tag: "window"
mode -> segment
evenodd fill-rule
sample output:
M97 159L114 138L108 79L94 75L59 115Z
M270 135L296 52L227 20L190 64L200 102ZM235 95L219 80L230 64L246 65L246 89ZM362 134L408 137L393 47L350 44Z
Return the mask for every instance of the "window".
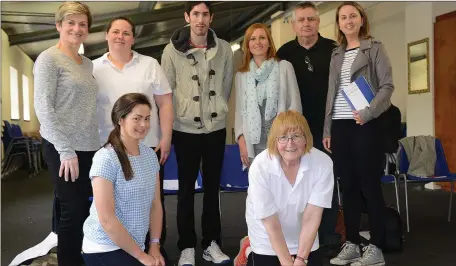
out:
M24 121L30 121L30 112L29 93L29 81L27 76L23 75L22 76L22 84L23 102L23 117Z
M10 94L11 100L10 104L11 108L11 119L19 120L20 119L19 108L19 99L18 78L18 73L16 69L10 66Z

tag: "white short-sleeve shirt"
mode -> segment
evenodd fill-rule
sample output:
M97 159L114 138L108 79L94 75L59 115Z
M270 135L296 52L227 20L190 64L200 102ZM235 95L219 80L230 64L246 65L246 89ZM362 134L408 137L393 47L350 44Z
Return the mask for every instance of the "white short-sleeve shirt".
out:
M159 124L158 109L155 103L154 95L162 95L172 93L169 83L162 69L157 60L149 56L142 55L132 50L133 56L131 61L125 65L122 70L118 69L108 58L109 53L105 53L102 57L95 59L93 62L94 69L93 74L99 86L99 91L97 99L97 111L99 123L99 130L101 146L107 141L109 134L114 128L111 119L111 113L115 102L123 95L127 93L142 93L148 96L152 105L150 121L150 129L148 134L143 141L149 147L156 147L161 137L161 132Z
M290 254L294 255L297 254L302 221L302 215L308 203L320 207L327 208L331 207L334 183L333 166L332 160L324 153L312 147L311 151L301 158L300 165L296 179L295 184L292 186L287 179L280 165L279 157L273 156L269 156L267 149L257 155L250 168L249 173L249 183L248 194L246 202L246 219L252 251L257 254L266 255L276 255L269 240L267 232L261 220L272 215L277 213L281 226ZM319 247L318 233L312 247L311 251L316 251Z

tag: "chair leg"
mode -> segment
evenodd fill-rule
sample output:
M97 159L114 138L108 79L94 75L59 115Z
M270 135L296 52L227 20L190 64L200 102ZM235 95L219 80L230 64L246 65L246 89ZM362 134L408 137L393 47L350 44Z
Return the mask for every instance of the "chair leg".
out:
M404 174L405 193L406 210L406 218L407 228L407 232L410 232L409 218L409 214L408 197L408 191L407 182L407 178Z
M221 196L222 192L219 190L218 194L219 200L219 205L220 221L220 227L221 225L220 231L221 229L220 236L220 243L222 247L223 238L223 234L222 217L222 209L221 205L222 207Z
M399 183L398 178L395 177L394 180L395 189L396 197L397 209L399 214L400 214L400 210L399 197L399 188L398 190Z
M455 181L451 182L450 200L449 205L448 220L449 223L451 221L452 205L452 199L454 191L454 182Z
M336 180L336 187L338 195L338 202L340 208L342 205L342 201L340 189L339 179L337 177Z

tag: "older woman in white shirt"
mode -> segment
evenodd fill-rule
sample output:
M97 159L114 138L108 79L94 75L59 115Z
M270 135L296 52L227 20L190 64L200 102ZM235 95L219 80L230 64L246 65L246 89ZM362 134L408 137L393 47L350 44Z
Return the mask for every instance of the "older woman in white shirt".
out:
M322 258L318 251L319 246L318 231L322 216L323 208L330 208L334 184L332 161L326 154L313 147L313 142L309 127L304 117L296 111L287 111L279 114L273 122L266 149L255 158L249 170L249 186L246 204L246 218L251 248L252 252L248 256L248 266L259 266L301 265L318 266L322 265Z
M246 166L250 166L250 161L257 155L266 148L266 141L272 122L278 113L287 110L294 110L302 112L299 90L293 66L286 60L278 61L276 54L276 49L273 42L272 37L266 25L257 23L252 25L247 29L244 37L243 48L244 53L242 64L235 77L236 95L235 129L236 139L239 145L241 158L242 163Z

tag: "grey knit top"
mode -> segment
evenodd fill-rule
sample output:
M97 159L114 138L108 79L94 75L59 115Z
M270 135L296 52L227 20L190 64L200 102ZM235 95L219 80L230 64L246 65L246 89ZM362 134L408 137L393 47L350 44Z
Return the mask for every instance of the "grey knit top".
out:
M57 47L53 46L40 54L35 62L33 71L34 75L34 105L36 114L40 124L40 133L42 137L54 145L60 156L60 160L70 159L76 157L75 151L94 151L99 149L100 145L98 130L98 124L96 114L96 98L98 91L97 83L92 75L93 65L91 61L82 55L82 64L78 64L73 60L62 52Z

